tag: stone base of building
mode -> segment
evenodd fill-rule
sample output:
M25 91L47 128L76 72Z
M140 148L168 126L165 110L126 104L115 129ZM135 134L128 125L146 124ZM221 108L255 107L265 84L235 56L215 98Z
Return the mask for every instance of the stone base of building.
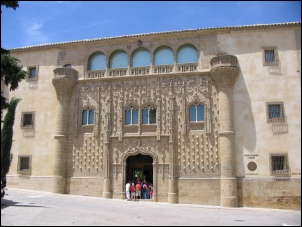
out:
M287 181L275 181L274 178L237 178L238 202L238 207L270 208L275 209L301 210L301 178L291 178ZM168 197L173 198L173 202L184 204L194 204L205 205L220 206L221 200L220 178L208 179L191 179L187 178L183 179L179 178L176 183L176 193L171 197L168 192L168 179L164 179L158 187L155 200L153 197L153 201L162 202L170 202ZM66 179L66 193L69 194L108 198L125 199L124 186L117 184L113 185L114 191L104 193L104 179L101 177L72 177ZM18 176L9 175L7 178L7 188L15 188L33 190L46 191L51 192L52 184L52 177L44 176Z

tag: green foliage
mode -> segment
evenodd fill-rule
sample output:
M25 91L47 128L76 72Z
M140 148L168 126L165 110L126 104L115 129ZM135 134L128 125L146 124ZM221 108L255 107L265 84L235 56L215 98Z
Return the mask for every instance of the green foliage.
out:
M19 64L20 62L21 61L16 58L11 56L9 50L7 50L1 47L1 81L4 81L5 85L10 87L9 88L11 92L12 91L18 88L18 84L24 79L26 78L27 74L27 72L23 70L22 69L23 66ZM8 8L13 8L15 11L18 6L19 8L18 1L1 1L1 6L3 5L7 7ZM2 118L2 111L8 107L8 102L7 104L6 100L1 91L1 120Z
M19 7L18 1L1 1L1 7L3 5L7 7L5 8L13 8L15 11L17 7ZM2 14L2 9L1 12Z
M8 173L11 163L12 159L12 155L10 151L11 151L13 134L13 128L15 117L15 112L17 105L21 99L15 98L13 97L10 102L8 108L8 110L6 114L3 122L3 126L1 130L1 198L3 198L5 194L6 180L6 174Z

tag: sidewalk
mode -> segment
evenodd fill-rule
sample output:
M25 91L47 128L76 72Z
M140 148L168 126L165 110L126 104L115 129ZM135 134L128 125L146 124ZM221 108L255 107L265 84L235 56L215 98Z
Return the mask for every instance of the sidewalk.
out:
M226 208L218 206L211 206L184 204L173 204L140 200L136 202L116 199L106 199L97 197L93 197L45 192L20 189L9 188L5 197L1 201L1 226L60 226L64 225L69 226L123 226L127 225L136 226L140 225L155 226L256 226L301 226L301 212L299 211L272 209L250 208Z

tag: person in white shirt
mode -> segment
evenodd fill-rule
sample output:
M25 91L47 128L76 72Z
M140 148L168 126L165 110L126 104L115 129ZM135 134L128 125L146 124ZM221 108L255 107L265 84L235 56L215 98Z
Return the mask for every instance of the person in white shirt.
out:
M128 181L130 182L126 183L125 189L126 195L126 199L129 200L130 200L130 183L132 182Z

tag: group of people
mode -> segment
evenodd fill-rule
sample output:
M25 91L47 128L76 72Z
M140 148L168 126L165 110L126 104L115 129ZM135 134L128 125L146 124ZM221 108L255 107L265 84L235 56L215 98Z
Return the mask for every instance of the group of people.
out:
M132 200L134 201L140 199L151 199L152 197L153 191L153 187L152 183L149 183L145 181L142 181L139 179L138 178L136 182L132 181L133 182L129 181L127 182L125 188L126 196L126 200Z

